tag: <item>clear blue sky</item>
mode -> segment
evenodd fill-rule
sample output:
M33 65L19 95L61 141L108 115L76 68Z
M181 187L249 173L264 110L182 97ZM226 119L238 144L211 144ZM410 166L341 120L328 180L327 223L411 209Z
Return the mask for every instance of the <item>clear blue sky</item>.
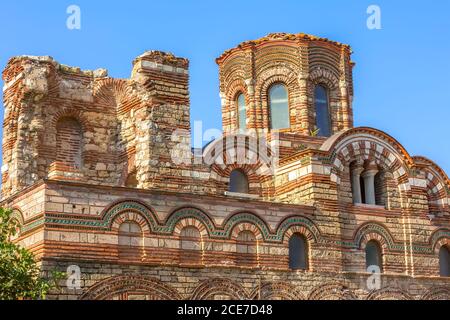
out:
M387 132L400 141L412 155L425 155L450 173L449 123L450 111L450 0L419 1L350 0L332 1L319 0L313 1L294 0L290 1L177 1L88 1L75 0L71 1L3 1L0 8L1 39L0 44L0 65L3 69L9 58L16 55L51 55L61 63L88 69L107 68L111 77L129 78L132 59L147 50L156 49L170 52L190 59L191 120L202 120L205 128L221 128L220 103L218 85L218 70L214 60L224 51L243 41L258 38L272 32L309 33L349 44L353 47L355 96L354 103L355 125L375 127ZM381 7L382 30L369 30L366 26L366 9L371 3ZM66 29L67 7L73 3L81 8L81 30Z

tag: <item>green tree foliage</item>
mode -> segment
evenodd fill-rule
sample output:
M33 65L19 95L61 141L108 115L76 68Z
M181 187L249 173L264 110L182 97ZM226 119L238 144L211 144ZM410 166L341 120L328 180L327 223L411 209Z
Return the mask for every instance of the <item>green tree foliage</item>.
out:
M40 269L36 262L32 253L16 244L10 241L17 233L19 229L19 222L11 217L12 211L0 207L0 300L6 300L29 299L45 299L48 291L57 286L57 282L64 276L62 272L52 272L51 280L47 280L41 277Z

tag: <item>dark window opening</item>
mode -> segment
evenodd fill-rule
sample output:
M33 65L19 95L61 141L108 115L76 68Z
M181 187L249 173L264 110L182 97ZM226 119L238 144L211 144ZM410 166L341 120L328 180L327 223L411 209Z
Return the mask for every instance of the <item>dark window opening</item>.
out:
M440 275L443 277L450 277L450 251L448 247L447 246L443 246L440 248L439 255Z
M309 268L307 268L308 262L308 256L307 252L308 248L306 239L302 235L298 234L293 234L289 240L289 268L293 270L305 270Z
M331 128L329 107L328 94L327 89L320 85L315 87L315 99L316 125L317 129L319 130L318 133L319 136L328 137L331 135Z
M372 266L377 266L380 270L381 273L382 271L382 254L380 246L377 241L371 240L366 245L365 251L366 257L366 269L367 269Z
M229 192L244 193L248 193L249 191L249 184L247 175L241 170L237 169L234 169L230 174Z

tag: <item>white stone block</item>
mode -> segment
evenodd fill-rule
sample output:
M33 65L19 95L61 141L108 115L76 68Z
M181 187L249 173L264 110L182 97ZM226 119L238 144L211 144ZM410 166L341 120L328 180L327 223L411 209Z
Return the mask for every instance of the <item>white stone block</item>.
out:
M298 171L296 170L294 171L292 171L288 173L288 179L289 181L293 181L293 180L297 179L298 175Z

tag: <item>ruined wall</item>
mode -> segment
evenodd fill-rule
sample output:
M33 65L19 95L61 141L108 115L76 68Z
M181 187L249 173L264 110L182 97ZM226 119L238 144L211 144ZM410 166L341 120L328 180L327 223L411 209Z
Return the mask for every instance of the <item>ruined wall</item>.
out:
M168 54L154 51L143 54L134 60L131 78L127 80L108 78L106 70L86 71L59 64L50 57L33 57L27 56L11 58L3 73L4 86L5 124L3 144L2 194L4 198L42 179L71 180L95 184L126 185L129 176L135 175L138 180L134 187L180 189L190 190L192 177L183 175L183 170L190 169L191 165L175 163L171 158L178 158L174 146L180 145L178 152L189 153L187 157L191 162L189 128L188 60ZM173 137L176 130L181 132Z

